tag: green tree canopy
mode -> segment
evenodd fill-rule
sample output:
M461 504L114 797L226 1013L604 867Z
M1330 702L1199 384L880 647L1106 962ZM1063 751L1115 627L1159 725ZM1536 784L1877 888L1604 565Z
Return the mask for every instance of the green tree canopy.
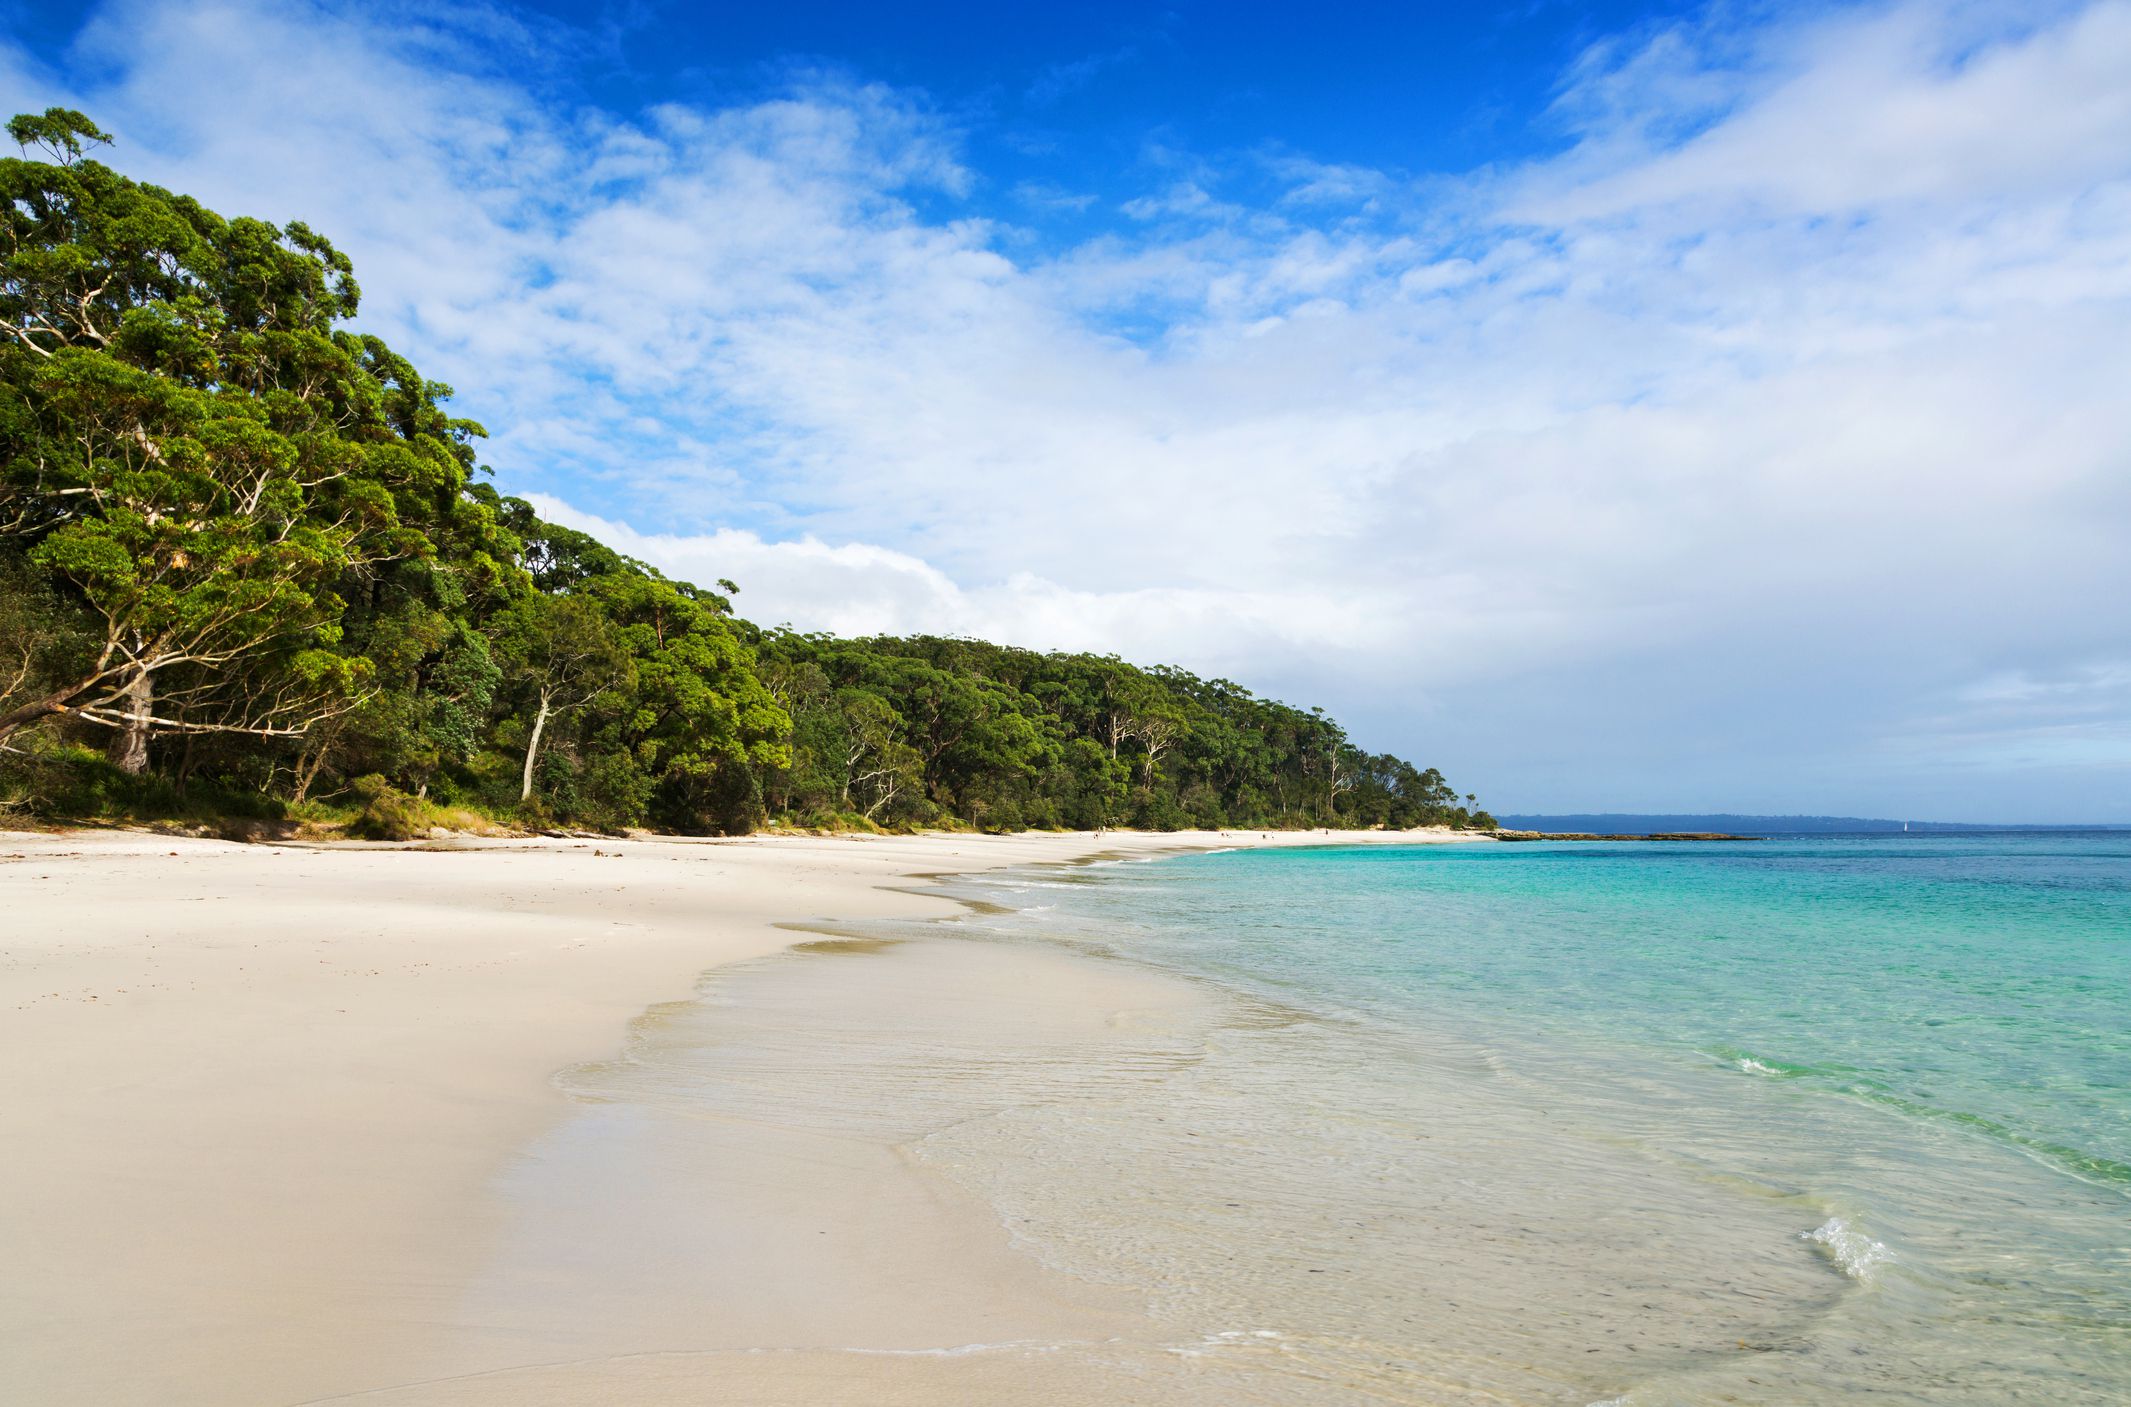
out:
M0 160L0 332L1 526L35 564L72 585L92 612L99 645L78 672L0 715L0 738L58 712L118 733L120 766L139 772L156 733L236 732L262 737L298 735L362 698L370 665L343 647L343 593L390 560L430 555L438 508L463 492L479 427L441 413L446 388L423 382L379 341L338 329L359 299L348 259L304 226L221 219L193 201L131 180L80 154L96 129L78 114L56 110L11 124L11 134L63 155L64 161Z

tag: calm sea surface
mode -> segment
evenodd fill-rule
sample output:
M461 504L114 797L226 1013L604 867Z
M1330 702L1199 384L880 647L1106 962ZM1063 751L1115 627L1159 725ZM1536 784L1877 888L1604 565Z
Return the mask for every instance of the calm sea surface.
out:
M2131 833L1777 839L1745 844L1490 844L1243 851L992 873L949 882L972 906L954 921L885 923L707 974L695 998L646 1012L622 1054L557 1077L584 1110L527 1159L512 1196L528 1229L481 1313L506 1320L551 1262L565 1319L591 1304L620 1305L616 1342L716 1340L689 1306L717 1300L734 1233L704 1178L766 1148L839 1149L979 1245L1003 1228L1012 1248L1131 1313L1129 1328L994 1332L988 1311L956 1318L955 1342L817 1326L824 1351L909 1350L895 1371L937 1375L931 1400L1206 1407L1799 1404L2131 1403ZM586 1294L590 1246L611 1263L611 1284Z
M1205 1351L1292 1378L1296 1399L1700 1402L2131 1402L2131 833L2012 833L1768 840L1747 844L1553 844L1241 851L968 881L1020 911L977 921L991 939L1056 942L1186 974L1239 997L1248 1013L1208 1036L1207 1055L1151 1093L1029 1106L939 1135L925 1153L992 1198L1037 1252L1076 1272L1167 1287L1178 1321L1208 1326Z

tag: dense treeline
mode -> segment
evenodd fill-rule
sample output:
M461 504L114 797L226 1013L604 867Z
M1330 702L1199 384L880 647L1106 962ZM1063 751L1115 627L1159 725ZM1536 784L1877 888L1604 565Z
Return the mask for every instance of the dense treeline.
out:
M781 816L813 824L1067 826L1492 824L1435 772L1359 751L1332 720L1177 671L936 638L848 641L756 628L733 616L731 582L710 590L671 580L479 481L479 426L446 413L450 388L428 381L378 339L346 328L360 297L348 259L307 227L223 218L182 196L129 180L85 155L104 136L81 114L55 110L11 122L10 134L45 157L0 160L0 802L58 813L198 808L278 813L346 809L376 833L404 832L442 805L594 826L733 833Z
M1168 667L1144 671L1105 656L1046 654L971 641L934 638L843 640L773 631L759 643L761 676L794 722L793 762L765 774L768 799L777 809L801 815L846 812L905 821L951 816L990 828L1091 827L1122 822L1151 827L1466 824L1471 817L1439 773L1355 748L1332 719L1260 698L1226 680L1207 681Z

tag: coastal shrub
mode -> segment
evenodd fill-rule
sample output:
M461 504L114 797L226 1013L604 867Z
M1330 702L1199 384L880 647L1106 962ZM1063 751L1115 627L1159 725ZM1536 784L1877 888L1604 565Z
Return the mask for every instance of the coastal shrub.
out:
M397 789L379 774L370 774L354 779L350 788L358 803L358 809L346 828L349 834L358 838L385 841L403 841L413 839L426 832L429 826L429 809L424 802Z
M678 776L656 791L654 818L672 829L685 832L732 835L745 834L759 828L768 817L758 773L743 765L727 763L709 768L706 774Z
M431 828L440 826L451 831L480 834L502 829L491 817L476 809L458 806L439 806L432 803L426 809L425 819Z
M1136 797L1132 813L1133 824L1142 829L1166 832L1189 828L1193 820L1178 804L1172 793L1143 791Z
M1018 803L1012 800L1005 800L990 807L981 817L982 828L991 833L1010 833L1019 832L1029 828Z
M0 755L0 804L7 812L46 820L100 818L119 811L120 778L98 751L83 746L62 744Z
M781 823L784 829L799 829L831 833L852 833L883 834L883 827L855 811L842 811L825 807L791 816ZM780 823L772 821L771 825L776 828Z
M1219 795L1210 783L1202 780L1181 791L1178 797L1178 803L1190 828L1207 829L1221 829L1228 825L1228 819L1221 806Z
M215 827L224 822L275 822L284 818L286 806L260 791L223 784L220 780L184 781L157 774L133 775L121 770L99 749L72 742L43 740L0 754L0 817L12 815L44 821L167 822Z
M583 762L577 778L575 815L580 824L617 834L642 821L655 783L633 755L626 752L595 754Z

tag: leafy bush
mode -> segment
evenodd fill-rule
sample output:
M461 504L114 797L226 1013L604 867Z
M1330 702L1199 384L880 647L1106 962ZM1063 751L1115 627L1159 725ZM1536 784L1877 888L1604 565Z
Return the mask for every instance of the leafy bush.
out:
M188 783L153 774L130 775L115 767L99 750L81 744L48 742L0 754L0 815L22 815L46 821L171 822L217 826L226 822L272 822L284 819L285 809L278 800L256 791L196 780Z
M353 780L351 788L359 804L358 810L346 827L348 834L359 838L386 841L407 841L426 833L430 825L429 808L426 803L395 788L381 775L369 774Z
M1007 800L988 807L979 820L983 829L993 833L1017 833L1028 828L1021 809L1015 801Z

